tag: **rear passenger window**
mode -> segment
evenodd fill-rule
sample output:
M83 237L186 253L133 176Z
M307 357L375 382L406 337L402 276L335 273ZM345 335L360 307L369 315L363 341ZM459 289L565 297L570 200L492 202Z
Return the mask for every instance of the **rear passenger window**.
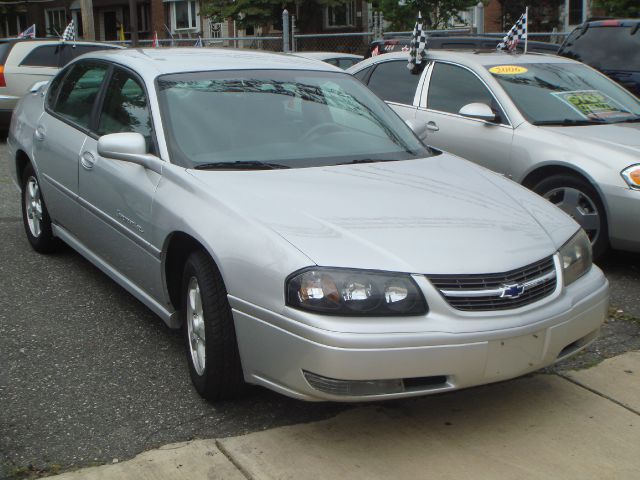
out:
M53 111L60 115L83 127L88 128L89 126L93 105L99 92L108 67L104 64L88 61L80 61L73 66L71 71L62 82Z
M37 47L28 54L27 55L20 64L20 66L28 66L51 67L58 68L60 64L60 56L61 46L57 44L55 45L46 45Z
M358 73L353 74L353 76L359 80L364 83L364 81L367 76L372 69L372 67L369 67L364 69L357 72Z
M53 109L57 95L65 75L69 72L68 68L58 73L54 78L53 78L48 87L47 92L46 103L49 108Z
M407 59L400 61L391 61L378 64L371 76L367 86L383 100L412 106L417 86L420 79L421 75L417 74L412 74L407 67Z

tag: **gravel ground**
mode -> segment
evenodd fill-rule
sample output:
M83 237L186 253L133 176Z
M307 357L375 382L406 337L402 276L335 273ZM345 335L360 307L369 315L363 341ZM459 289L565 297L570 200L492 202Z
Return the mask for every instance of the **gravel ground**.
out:
M0 358L0 479L31 476L130 458L143 451L163 444L197 438L221 437L241 434L287 424L313 421L333 416L350 405L303 403L257 388L245 399L231 403L210 404L202 400L191 387L180 336L167 328L157 317L80 256L69 249L55 255L41 257L30 249L23 234L17 192L9 180L5 144L0 142ZM640 308L637 301L640 288L639 256L615 253L601 264L611 283L612 316L604 327L602 337L582 354L555 367L550 371L589 367L607 357L640 348Z

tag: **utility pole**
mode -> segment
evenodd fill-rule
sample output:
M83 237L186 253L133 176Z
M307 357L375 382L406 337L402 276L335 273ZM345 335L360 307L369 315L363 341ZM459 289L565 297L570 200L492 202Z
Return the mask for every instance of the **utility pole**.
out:
M96 41L95 34L94 24L93 9L93 0L80 0L81 12L82 23L83 29L83 39L89 41Z
M138 47L138 25L137 4L137 0L129 0L130 20L130 29L131 43L131 47Z

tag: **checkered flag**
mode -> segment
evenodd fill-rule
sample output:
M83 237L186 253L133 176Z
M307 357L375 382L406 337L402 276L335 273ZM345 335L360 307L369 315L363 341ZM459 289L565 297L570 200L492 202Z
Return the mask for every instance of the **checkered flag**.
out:
M413 31L409 52L409 61L407 67L413 73L418 74L420 69L418 67L426 64L426 55L427 37L420 11Z
M519 42L524 39L526 42L527 36L527 17L528 9L518 20L503 39L497 46L497 50L511 51L515 50Z
M76 38L75 29L73 19L66 27L63 33L62 37L62 41L74 41Z

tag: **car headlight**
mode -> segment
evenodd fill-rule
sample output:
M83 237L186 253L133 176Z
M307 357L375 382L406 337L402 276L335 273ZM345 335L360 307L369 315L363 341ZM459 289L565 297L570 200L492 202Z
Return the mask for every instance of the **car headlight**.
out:
M286 281L286 304L292 307L324 314L351 316L396 316L425 314L428 310L424 296L411 276L407 274L391 273L335 268L314 267L292 274Z
M590 270L592 263L592 254L591 243L586 233L582 229L572 237L559 251L561 259L563 271L564 285L568 286Z
M637 164L630 166L621 172L621 175L625 181L631 188L636 189L640 189L640 165Z

